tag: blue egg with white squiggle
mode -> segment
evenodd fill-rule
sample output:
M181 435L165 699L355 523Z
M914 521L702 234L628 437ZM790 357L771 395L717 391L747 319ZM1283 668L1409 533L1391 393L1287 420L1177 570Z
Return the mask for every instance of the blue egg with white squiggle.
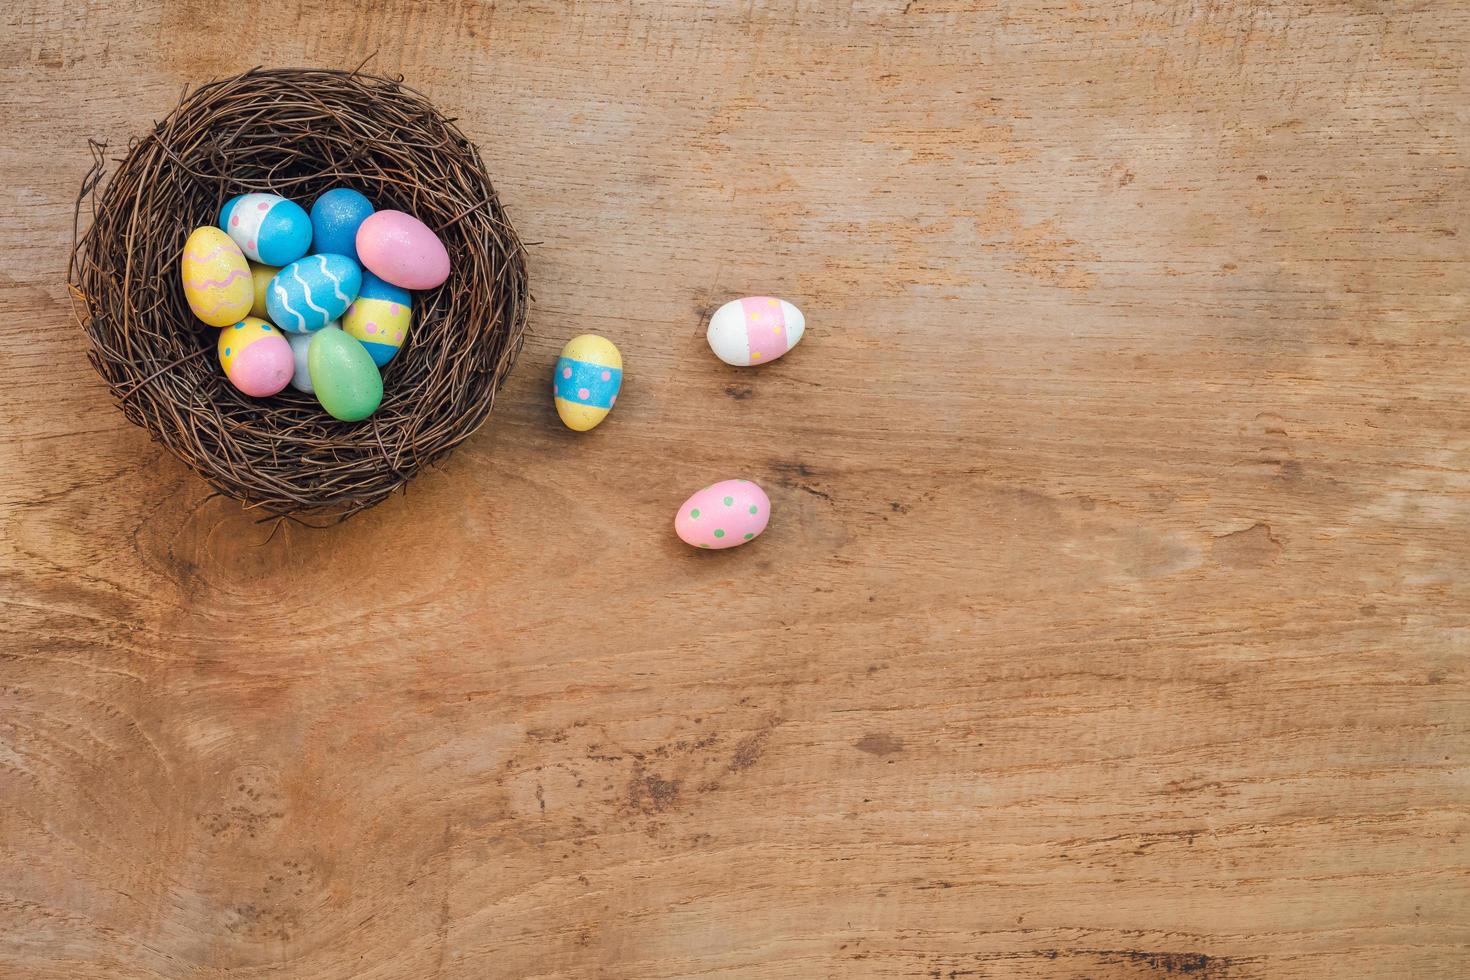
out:
M295 333L312 333L339 317L358 296L362 280L360 267L351 259L340 254L314 254L287 265L279 271L268 286L266 301L270 320L284 331Z
M249 193L234 197L225 203L219 215L219 227L229 235L251 261L273 266L284 266L306 255L312 244L312 222L306 211L297 204L278 195L266 193Z
M375 210L370 200L360 192L346 187L337 187L323 193L311 206L312 246L315 252L341 254L360 262L356 249L356 236L360 226Z

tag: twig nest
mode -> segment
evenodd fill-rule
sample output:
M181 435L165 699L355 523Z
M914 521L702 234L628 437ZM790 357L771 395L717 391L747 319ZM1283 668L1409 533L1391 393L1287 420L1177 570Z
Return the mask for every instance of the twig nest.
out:
M384 499L479 428L521 347L528 297L524 250L500 204L475 146L421 95L394 80L358 73L324 70L253 70L197 89L129 150L103 190L104 148L94 143L94 165L83 184L77 211L90 201L94 221L76 243L69 274L79 321L91 339L90 359L126 415L220 492L271 513L312 521L344 518ZM178 275L190 229L240 218L221 239L260 266L228 269L243 288L229 298L232 325L273 298L259 286L272 280L264 266L301 260L300 246L302 207L283 208L277 200L313 202L331 188L352 186L384 212L412 213L433 242L412 229L427 258L413 283L424 283L442 268L435 285L396 284L426 291L415 295L412 333L389 333L400 345L384 371L382 405L369 419L341 422L295 384L263 403L240 392L220 373L215 352L220 335L197 320ZM357 414L373 392L357 391L340 407L343 415ZM356 219L351 207L331 208L330 220L340 225ZM269 384L277 383L280 345L264 340L272 351ZM293 357L286 374L309 383L309 346L305 379Z

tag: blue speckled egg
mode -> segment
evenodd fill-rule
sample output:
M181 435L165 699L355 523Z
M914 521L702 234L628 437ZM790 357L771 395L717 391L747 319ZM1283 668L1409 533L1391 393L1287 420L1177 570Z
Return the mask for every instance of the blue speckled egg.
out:
M355 190L339 186L324 193L311 205L310 216L313 234L313 248L316 252L346 255L355 261L359 261L356 246L356 237L359 225L376 210L367 197Z
M251 261L273 266L284 266L306 255L312 243L312 228L310 216L299 205L275 194L251 193L233 197L222 207L219 217L219 227L229 235Z
M271 321L285 331L293 333L310 333L339 318L357 296L361 286L361 272L356 262L341 254L314 254L287 265L272 280L267 291L267 307Z

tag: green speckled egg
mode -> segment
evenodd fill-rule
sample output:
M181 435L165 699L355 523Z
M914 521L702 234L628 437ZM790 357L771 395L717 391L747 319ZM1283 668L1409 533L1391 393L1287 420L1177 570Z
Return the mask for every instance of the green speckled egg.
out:
M368 417L380 406L383 392L381 375L372 357L362 343L336 326L326 326L312 335L307 354L307 367L314 393L322 406L333 417L343 421L356 421Z

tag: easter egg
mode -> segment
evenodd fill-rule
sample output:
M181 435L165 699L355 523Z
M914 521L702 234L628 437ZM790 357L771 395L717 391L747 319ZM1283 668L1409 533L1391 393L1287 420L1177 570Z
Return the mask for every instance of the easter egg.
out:
M263 397L275 394L285 387L293 373L293 357L291 348L284 336L269 323L257 317L247 316L242 320L221 330L217 345L220 361L227 377L235 387L245 394L255 397Z
M250 261L249 266L253 284L254 298L250 311L250 315L262 318L269 318L267 307L267 292L270 281L279 271L278 267L264 265Z
M771 297L747 297L729 302L720 307L711 318L707 332L708 343L718 358L728 364L736 366L748 366L766 363L782 356L800 341L804 333L804 317L797 307L783 300Z
M408 289L430 289L442 284L449 275L449 260L446 248L435 233L415 217L396 210L386 210L373 213L363 221L358 229L356 239L357 252L364 267L387 282Z
M361 270L352 259L336 254L313 254L283 267L272 280L267 293L267 306L270 320L288 332L310 333L339 318L356 297L361 285Z
M217 228L202 227L194 230L186 240L181 261L181 277L186 298L195 316L209 326L222 327L237 322L249 313L252 299L251 278L244 256L232 240Z
M769 520L770 502L764 490L748 480L725 480L700 490L685 501L676 516L674 529L681 540L695 547L713 549L723 549L737 546L753 539L764 531Z
M352 188L340 187L326 191L311 205L312 247L315 252L341 254L357 261L356 238L358 228L366 218L374 212L374 207L367 197Z
M285 336L291 348L293 356L293 372L289 382L293 389L311 395L314 392L310 378L308 363L308 354L310 342L313 334L301 334L287 333Z
M595 427L605 418L616 401L622 378L622 361L619 351L609 340L595 335L581 335L570 340L564 347L556 364L553 379L553 392L556 409L564 425L576 431L586 431Z
M385 281L370 272L364 272L358 298L349 306L342 319L342 327L346 333L360 341L379 367L386 365L398 351L405 339L412 317L412 299L409 291Z
M324 409L335 418L344 421L356 421L371 415L380 405L383 393L381 376L370 355L361 343L335 326L328 326L311 335L308 351L308 369L314 393Z
M311 246L312 226L310 216L299 205L278 195L265 193L249 193L231 198L222 208L219 217L219 227L226 231L249 259L267 265L284 266L304 256Z

